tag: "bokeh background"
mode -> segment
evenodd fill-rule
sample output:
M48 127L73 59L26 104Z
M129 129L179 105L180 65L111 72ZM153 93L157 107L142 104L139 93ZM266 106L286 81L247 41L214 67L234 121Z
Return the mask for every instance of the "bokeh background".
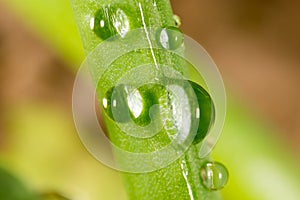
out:
M208 50L221 71L228 91L228 113L224 131L214 154L215 158L227 165L231 176L228 186L222 191L225 199L253 199L271 200L282 199L293 200L299 199L300 177L299 173L300 159L300 1L295 0L229 0L225 1L215 0L210 1L194 0L172 0L173 11L182 18L182 31L195 39ZM82 48L73 17L69 0L0 0L0 168L7 171L23 183L25 190L50 197L55 192L75 200L102 199L106 200L127 199L119 174L96 161L84 148L77 135L72 119L71 102L72 88L76 71L84 57ZM7 185L9 181L0 176L0 186ZM0 187L0 200L11 200L2 196Z

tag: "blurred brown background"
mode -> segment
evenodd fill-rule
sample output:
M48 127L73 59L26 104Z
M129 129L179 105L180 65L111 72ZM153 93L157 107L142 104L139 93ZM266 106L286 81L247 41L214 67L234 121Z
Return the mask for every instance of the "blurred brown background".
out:
M199 41L209 52L219 67L229 92L248 104L250 108L268 120L284 133L284 136L297 152L300 152L300 52L300 1L294 0L231 0L225 1L215 0L209 1L191 0L187 1L179 0L172 0L174 12L181 17L183 32ZM4 114L7 105L12 105L27 101L42 100L60 105L62 109L71 110L71 96L74 74L63 60L23 24L23 20L15 16L0 2L0 111L0 115ZM0 117L0 131L4 133L5 125L5 117Z

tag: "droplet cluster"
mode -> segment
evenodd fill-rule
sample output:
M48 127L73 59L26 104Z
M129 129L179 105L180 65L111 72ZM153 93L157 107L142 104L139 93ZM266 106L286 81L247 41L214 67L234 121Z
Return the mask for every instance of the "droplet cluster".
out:
M102 99L102 106L109 117L113 120L119 123L125 123L132 119L137 125L144 126L148 125L151 121L150 112L151 107L162 102L163 95L168 94L167 87L159 84L146 84L137 88L132 87L128 85L121 84L114 87L107 91L105 96ZM179 84L187 94L187 98L193 95L196 97L197 102L189 104L195 106L189 109L190 113L182 112L186 115L190 115L193 120L197 120L199 121L197 133L194 139L194 143L201 142L208 132L214 121L214 106L211 97L206 91L206 90L196 83L191 81L187 81L188 87L179 80L172 81ZM170 113L177 115L176 110L180 104L171 97L170 96L168 104L170 105ZM174 118L183 120L187 118L187 116L174 116ZM192 88L192 91L191 91L187 88ZM182 110L187 108L178 108Z

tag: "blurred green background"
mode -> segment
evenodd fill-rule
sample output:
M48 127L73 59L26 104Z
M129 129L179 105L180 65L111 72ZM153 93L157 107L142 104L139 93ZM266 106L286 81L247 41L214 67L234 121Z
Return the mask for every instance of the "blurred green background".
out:
M296 0L229 0L225 2L218 0L207 1L193 0L185 1L173 0L172 4L175 13L182 18L182 31L195 39L207 49L219 67L227 88L229 97L227 118L223 133L213 155L215 159L225 164L230 172L230 181L223 191L224 199L263 200L300 200L300 103L300 25L300 2ZM97 162L85 149L79 140L73 122L71 108L72 87L76 71L84 57L80 39L74 21L69 0L0 0L0 170L0 200L24 200L26 195L32 200L37 195L58 193L75 200L117 200L126 199L126 194L118 173ZM10 188L18 188L9 194ZM12 178L5 170L18 179Z

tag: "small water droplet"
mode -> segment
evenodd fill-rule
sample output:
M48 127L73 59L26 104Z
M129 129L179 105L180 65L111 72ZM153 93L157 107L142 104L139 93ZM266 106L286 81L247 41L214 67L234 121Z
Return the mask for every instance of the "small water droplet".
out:
M181 31L176 27L165 27L167 28L158 29L157 38L158 44L165 49L171 50L175 50L179 48L183 43L183 35Z
M175 21L175 26L179 28L181 25L181 18L177 15L173 15L174 23Z
M200 172L201 177L203 185L208 189L211 190L219 190L223 188L227 183L229 174L228 171L224 165L218 162L207 162L201 167Z
M119 7L107 6L99 9L95 14L95 16L90 19L90 27L95 33L95 34L103 40L107 39L117 34L124 38L130 29L130 23L127 15L125 11Z

